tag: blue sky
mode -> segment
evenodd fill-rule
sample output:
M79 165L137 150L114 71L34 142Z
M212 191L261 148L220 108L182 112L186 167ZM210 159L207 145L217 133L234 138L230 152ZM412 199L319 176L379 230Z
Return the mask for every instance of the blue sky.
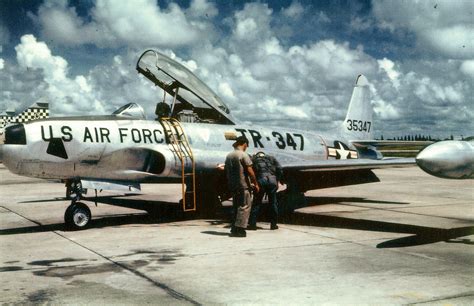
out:
M439 136L474 134L473 80L474 76L473 16L474 4L470 1L301 1L216 1L198 0L173 2L169 1L139 0L123 2L105 0L89 1L27 0L3 1L0 6L0 109L24 107L39 99L48 101L53 115L106 114L128 102L136 102L144 106L151 118L160 92L137 74L134 68L139 55L148 48L161 50L185 64L214 89L230 107L235 116L246 121L324 130L334 128L344 117L355 79L360 72L367 76L371 85L371 97L374 108L377 135L392 136L409 133Z

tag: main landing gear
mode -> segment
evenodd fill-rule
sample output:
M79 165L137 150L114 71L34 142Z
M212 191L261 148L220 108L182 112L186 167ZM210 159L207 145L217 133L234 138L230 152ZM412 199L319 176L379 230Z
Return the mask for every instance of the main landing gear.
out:
M75 180L66 182L66 198L71 199L71 203L66 210L64 216L65 225L68 230L78 230L85 229L89 225L91 218L91 212L87 205L79 201L85 191L82 187L80 180Z
M91 219L91 212L87 205L81 202L75 202L73 201L70 206L66 209L64 217L65 224L67 229L72 230L78 230L85 229L89 223Z

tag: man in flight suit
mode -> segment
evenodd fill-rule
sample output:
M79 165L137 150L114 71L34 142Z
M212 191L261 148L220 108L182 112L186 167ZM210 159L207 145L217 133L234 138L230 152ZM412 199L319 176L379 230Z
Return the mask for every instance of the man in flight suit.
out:
M238 137L233 145L234 150L226 156L225 169L230 190L232 194L233 202L233 216L231 233L230 237L246 237L246 230L252 204L252 191L253 187L257 193L259 189L254 172L252 168L252 161L247 153L245 153L248 146L248 139L243 136Z
M277 192L278 186L278 182L281 181L282 173L282 169L280 164L273 156L267 155L263 152L259 152L253 156L252 160L260 190L255 196L254 202L252 206L248 230L257 230L256 222L265 192L268 197L270 207L270 221L271 225L269 229L274 230L278 229L277 221L278 213Z

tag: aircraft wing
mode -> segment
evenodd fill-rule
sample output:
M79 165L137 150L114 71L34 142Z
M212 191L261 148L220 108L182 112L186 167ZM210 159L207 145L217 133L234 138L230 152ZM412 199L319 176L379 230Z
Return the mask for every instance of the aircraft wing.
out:
M397 167L405 167L415 165L416 163L414 158L386 158L379 160L364 159L330 160L325 160L305 161L299 162L295 161L291 162L282 162L281 165L284 171L303 171L307 172L312 171L334 171L366 169L375 169Z
M415 162L415 158L388 158L380 160L360 159L336 160L292 161L287 161L281 160L280 162L283 169L283 181L287 183L296 183L300 191L304 192L310 190L369 183L380 182L379 178L372 172L372 169L414 166Z
M375 147L394 146L416 146L418 147L427 146L433 143L433 141L411 141L377 140L352 140L354 141L350 141L354 146L359 148L363 148L371 146Z

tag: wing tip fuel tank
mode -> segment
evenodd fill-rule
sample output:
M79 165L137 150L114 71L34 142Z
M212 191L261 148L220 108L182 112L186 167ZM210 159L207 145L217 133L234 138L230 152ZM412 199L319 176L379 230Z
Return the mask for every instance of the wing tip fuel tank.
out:
M427 173L437 177L453 179L459 179L474 178L474 142L460 141L442 141L431 145L426 148L417 155L416 160L419 167Z

